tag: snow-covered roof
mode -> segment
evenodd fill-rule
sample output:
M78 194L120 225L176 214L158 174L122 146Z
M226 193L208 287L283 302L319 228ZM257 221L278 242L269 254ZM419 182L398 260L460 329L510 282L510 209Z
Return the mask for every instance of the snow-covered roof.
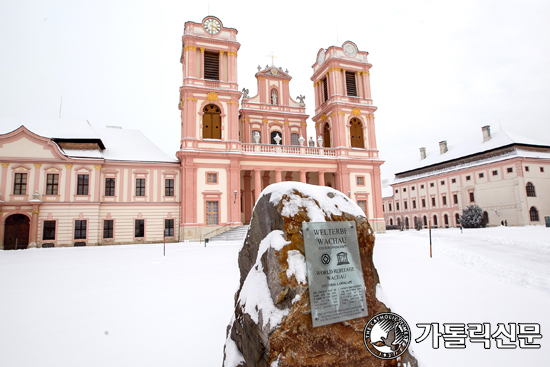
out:
M406 164L400 169L396 175L426 167L433 166L443 163L478 154L504 147L514 145L522 145L546 147L550 148L550 145L506 131L498 131L492 134L492 138L484 143L481 134L475 139L456 144L447 144L448 151L441 155L437 145L437 150L426 150L426 159L420 159L420 153L415 154L416 158Z
M92 126L88 121L82 120L50 119L34 119L0 118L0 134L4 134L15 130L22 126L40 136L52 139L67 139L72 140L87 139L100 140L105 145L105 150L88 150L60 148L66 155L72 158L94 158L115 161L172 162L177 162L176 157L171 157L165 153L138 130L133 130L117 128L103 128Z

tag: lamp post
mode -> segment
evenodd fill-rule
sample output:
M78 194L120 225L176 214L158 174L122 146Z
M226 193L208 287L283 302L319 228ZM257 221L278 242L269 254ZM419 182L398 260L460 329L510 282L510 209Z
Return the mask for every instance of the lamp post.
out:
M234 203L236 203L236 199L238 192L237 190L234 190Z

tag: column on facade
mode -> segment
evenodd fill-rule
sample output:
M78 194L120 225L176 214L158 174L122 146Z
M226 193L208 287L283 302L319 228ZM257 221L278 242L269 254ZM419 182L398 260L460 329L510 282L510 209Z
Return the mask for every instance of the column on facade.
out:
M38 227L38 223L39 205L41 204L33 204L32 207L30 229L30 234L29 243L35 243L37 242L38 234L37 235Z
M361 71L356 71L355 75L355 79L357 84L357 91L358 97L363 98L364 98L365 94L364 93L364 86L363 79L361 75Z
M93 201L99 202L100 200L100 191L101 183L100 178L101 174L101 165L96 165L94 166L95 170L94 175L95 176L94 183L94 187L95 185L93 192L94 192ZM150 196L149 201L151 201L154 199ZM151 189L154 185L150 185Z
M251 185L251 177L250 173L252 173L248 170L244 172L243 180L244 182L244 207L245 219L245 223L250 223L251 216L252 212L252 208Z
M34 174L34 181L32 190L31 194L39 190L39 182L41 174L41 170L40 169L42 165L43 164L34 164L35 169Z
M282 182L282 170L280 169L275 169L275 182L277 183Z
M369 118L368 129L367 134L368 132L369 148L370 149L377 149L376 139L375 130L375 126L374 115L371 114Z
M365 91L366 98L371 99L371 95L370 80L370 73L368 72L364 72L363 74L364 78L365 88L364 87Z
M204 54L205 50L202 46L200 49L200 78L203 79L204 79Z
M290 100L289 85L289 81L285 80L282 81L283 91L282 102L284 102L280 104L283 104L287 106L290 105Z
M270 183L270 171L264 171L263 180L263 189L265 189Z
M284 138L281 144L286 145L291 145L290 129L289 125L289 121L284 121L283 124L283 130Z
M300 176L300 182L305 183L307 183L306 176L306 172L308 171L304 170L300 170L299 172Z
M231 159L230 168L230 175L229 179L230 185L230 194L227 196L232 196L235 190L238 194L240 190L240 162L236 159ZM234 224L241 223L240 202L238 196L236 199L230 200L230 203L229 203L231 210L228 210L228 218L228 222L232 222ZM249 196L250 194L250 186L249 188Z
M319 181L318 185L321 186L325 186L325 171L318 171L318 181Z
M346 69L342 68L340 71L342 72L340 73L339 74L340 79L341 77L340 85L342 89L342 93L343 95L347 95L346 77Z
M6 201L7 199L7 191L6 193L7 181L9 163L2 163L2 176L0 188L0 200L2 200Z
M259 168L255 169L254 170L254 181L255 193L256 201L262 191L261 174L261 169L257 169Z
M221 50L219 52L219 80L222 81L223 79L223 56L224 52L225 51Z
M237 69L236 66L237 57L237 53L232 51L227 52L228 70L227 81L232 82L236 82L237 78L235 74Z
M196 77L195 72L196 74L196 46L187 46L186 49L186 55L187 65L186 76L189 77Z

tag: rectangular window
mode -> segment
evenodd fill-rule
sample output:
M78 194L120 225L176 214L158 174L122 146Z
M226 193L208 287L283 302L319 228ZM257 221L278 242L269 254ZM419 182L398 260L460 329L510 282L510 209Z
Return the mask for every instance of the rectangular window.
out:
M392 207L391 203L387 204L389 205L389 211L391 212L392 211Z
M106 239L112 239L114 236L114 220L104 220L103 229L103 238Z
M347 95L356 97L357 95L356 81L355 77L355 73L351 72L346 72L345 75L346 79L346 83Z
M55 240L55 232L56 222L54 221L44 221L43 224L43 240Z
M528 172L529 172L529 166L525 166L525 171Z
M434 182L430 183L430 187L434 187L434 183L432 183Z
M291 145L295 146L299 146L299 134L295 133L291 133Z
M408 205L407 201L404 201L404 209L407 210L408 209Z
M358 201L357 202L358 206L366 213L366 200L360 200Z
M78 174L77 177L77 195L88 195L89 183L89 175L87 174Z
M86 239L87 220L76 220L75 222L75 226L74 239Z
M416 200L412 200L412 205L413 209L416 209Z
M383 212L385 212L385 206L384 205L382 206Z
M507 173L513 173L513 168L509 167L511 168L507 168Z
M47 174L46 183L46 195L57 195L58 193L58 183L59 175L57 174Z
M445 181L443 179L441 182L441 185L445 185Z
M454 177L451 181L452 183L456 183L456 179Z
M134 237L138 238L142 238L144 237L145 227L145 220L143 219L136 219L135 222L135 233Z
M395 193L398 193L398 189L397 190L396 188Z
M453 194L453 202L454 204L458 204L458 198L457 194Z
M219 80L219 54L215 52L204 52L204 78L212 80Z
M406 188L403 188L403 192L406 192Z
M498 175L498 170L493 170L492 173L493 177L494 176Z
M145 179L138 178L137 180L136 178L136 196L145 196Z
M447 203L446 196L442 196L442 203L443 205L447 205Z
M424 198L422 200L422 207L425 208L426 206L426 202Z
M323 78L322 83L323 92L324 100L323 102L326 102L328 99L328 91L327 78Z
M475 200L474 193L472 192L470 192L469 195L470 202L474 202Z
M27 177L27 173L15 173L14 191L14 195L25 195L26 193Z
M471 180L471 176L467 175L469 176L466 176L466 180L468 181Z
M174 179L165 179L165 196L174 196Z
M484 177L484 173L479 173L479 178L483 178Z
M415 191L415 186L414 186L410 189L413 191Z
M355 179L357 179L357 185L359 185L363 186L364 184L364 178L363 176L359 176Z
M206 204L206 217L207 225L218 225L218 201L207 201Z
M400 209L399 202L396 202L395 206L396 204L396 210L399 211L400 210L399 207Z
M432 199L432 207L435 207L436 205L436 201L435 197L430 198Z
M164 236L167 237L173 237L174 235L174 219L165 219L165 223Z
M420 188L423 189L424 189L424 185L422 184Z
M115 178L106 178L105 181L105 196L115 196Z
M538 167L540 168L540 172L544 173L542 172L544 172L544 167L540 166L542 167Z

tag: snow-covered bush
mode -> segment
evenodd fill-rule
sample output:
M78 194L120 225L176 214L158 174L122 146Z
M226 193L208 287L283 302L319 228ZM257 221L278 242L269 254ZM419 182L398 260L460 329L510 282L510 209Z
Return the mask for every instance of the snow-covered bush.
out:
M464 209L462 214L460 217L460 224L465 228L478 228L485 227L486 223L483 220L483 213L481 208L477 205L472 205Z

